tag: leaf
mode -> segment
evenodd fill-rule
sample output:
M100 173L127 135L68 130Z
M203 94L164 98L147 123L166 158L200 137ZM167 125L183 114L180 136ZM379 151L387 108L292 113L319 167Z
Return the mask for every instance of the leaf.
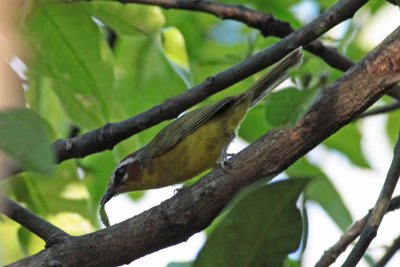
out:
M185 83L187 87L191 87L192 83L190 75L189 59L186 51L186 47L184 37L178 29L174 27L168 27L164 28L161 34L161 38L162 42L161 41L162 50L167 59L171 65L177 73L182 79Z
M18 240L21 247L21 249L24 255L26 256L30 255L28 253L28 248L29 242L32 236L32 233L25 228L24 227L20 227L17 231Z
M333 0L319 0L318 3L321 6L322 10L325 10L332 6L337 2Z
M0 221L0 236L3 238L0 238L0 265L5 266L20 259L25 256L21 250L21 247L19 246L18 231L21 226L5 216L5 219Z
M146 193L147 192L143 190L141 191L136 191L128 193L129 198L135 201L138 201L144 197Z
M37 3L26 22L26 28L33 40L34 47L36 51L36 62L30 67L36 70L35 75L43 75L49 77L57 83L61 84L69 89L70 93L77 93L89 95L93 95L97 98L101 113L106 119L109 114L109 110L113 102L113 71L110 63L111 55L97 25L93 21L87 8L81 3Z
M29 89L25 92L25 96L31 109L38 113L41 117L45 117L51 128L53 133L50 140L55 140L60 137L65 138L69 130L71 123L69 119L65 114L63 110L59 108L60 104L59 100L55 94L51 87L51 83L49 79L41 79L38 77L29 79Z
M314 201L318 203L339 227L344 232L352 222L352 218L350 213L344 202L334 186L323 172L318 168L309 163L306 158L302 157L285 171L291 178L302 178L307 177L314 178L309 184L305 192L306 199Z
M297 261L292 260L287 258L285 261L283 266L286 267L300 267L300 263Z
M93 16L100 20L105 24L116 31L118 34L125 35L154 35L158 33L165 23L165 18L159 7L153 6L143 6L131 4L124 4L116 2L101 2L100 1L87 3Z
M250 190L239 196L231 210L227 214L224 219L215 229L200 252L194 264L195 267L208 266L206 267L219 266L282 266L287 254L294 251L298 248L301 239L302 231L302 221L300 213L296 206L296 201L306 185L308 181L307 179L302 180L288 180L267 185Z
M108 183L113 170L115 168L116 164L113 154L111 151L95 154L90 157L85 158L80 161L80 165L84 173L84 177L83 181L89 194L90 198L88 204L88 215L93 225L98 225L98 220L99 202L102 196L107 188Z
M352 123L342 128L337 132L324 141L323 145L324 143L328 147L336 150L342 153L353 163L361 167L365 168L369 168L370 166L363 154L361 146L361 134L355 123Z
M0 112L0 150L2 150L17 162L22 168L43 173L50 173L54 160L54 156L49 144L48 135L46 131L47 126L43 120L33 111L26 109L16 109L14 110Z
M89 218L90 213L88 211L88 194L81 179L78 176L77 171L76 162L72 161L66 161L59 165L55 166L53 173L53 179L36 173L23 173L13 178L11 182L11 187L15 196L18 201L26 203L29 209L42 216L45 217L50 214L54 214L60 212L68 212L77 213L86 218Z
M81 98L78 98L79 95L75 94L71 94L68 89L61 85L53 88L54 93L56 94L58 98L60 103L64 109L65 112L72 121L78 126L82 129L93 129L98 127L101 123L101 119L95 111L96 99L90 96L85 96L81 95Z
M271 129L271 128L266 121L264 114L264 109L261 105L257 105L257 106L250 110L247 114L244 120L241 124L239 130L239 136L249 142L253 142L254 141L261 136Z
M172 262L168 264L167 267L191 267L193 266L193 262Z
M115 46L116 68L118 103L125 112L129 114L135 114L162 102L166 99L176 95L184 91L185 87L179 77L171 67L160 50L156 47L154 43L146 37L120 37Z
M396 112L392 112L388 113L388 119L386 125L386 130L389 140L393 146L395 144L398 136L399 128L400 115L400 111L394 111Z
M272 94L266 99L265 108L267 122L273 127L282 127L293 126L302 116L306 111L310 104L317 94L318 90L316 88L312 89L301 90L301 91L294 88L289 88L277 92Z
M121 114L125 114L125 117L137 114L163 102L167 99L182 93L186 87L181 79L173 69L161 51L157 48L153 42L146 37L131 37L123 36L117 40L115 47L115 55L116 61L115 65L116 81L116 98L118 102L118 108ZM138 134L139 139L145 144L157 133L164 124L162 124Z

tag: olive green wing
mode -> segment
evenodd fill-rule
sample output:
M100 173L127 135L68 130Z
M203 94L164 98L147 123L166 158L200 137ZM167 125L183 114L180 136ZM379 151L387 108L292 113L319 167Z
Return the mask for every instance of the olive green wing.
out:
M235 98L231 97L223 100L217 103L205 106L191 111L176 119L159 132L155 137L148 145L150 155L154 157L160 156L168 151L210 119L219 111L233 102Z

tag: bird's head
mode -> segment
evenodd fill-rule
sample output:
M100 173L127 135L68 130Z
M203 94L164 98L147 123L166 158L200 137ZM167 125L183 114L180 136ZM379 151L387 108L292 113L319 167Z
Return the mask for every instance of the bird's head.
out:
M142 179L143 173L144 168L141 160L138 151L129 155L123 159L119 163L114 170L109 182L108 187L106 191L101 198L100 205L103 206L113 197L121 193L127 192L135 190L135 184L139 183Z

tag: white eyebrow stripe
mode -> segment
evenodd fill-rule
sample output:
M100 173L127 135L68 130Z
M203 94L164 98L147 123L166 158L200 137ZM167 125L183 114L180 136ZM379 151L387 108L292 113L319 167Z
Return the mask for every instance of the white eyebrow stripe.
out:
M134 162L135 160L136 162L136 158L128 157L128 158L118 164L118 166L114 169L117 169L121 167L122 166L124 166Z
M123 166L127 165L136 161L137 160L136 158L128 157L128 158L119 163L114 170L112 176L110 180L111 183L114 184L115 176L115 171L119 168ZM126 173L122 179L122 181L126 181L128 177L128 176Z

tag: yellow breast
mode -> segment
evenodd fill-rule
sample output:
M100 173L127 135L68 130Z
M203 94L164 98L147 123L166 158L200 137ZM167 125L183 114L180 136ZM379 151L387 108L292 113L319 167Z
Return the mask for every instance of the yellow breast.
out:
M242 99L216 115L201 126L167 152L152 160L150 168L144 171L143 176L140 182L136 184L134 190L139 190L162 187L183 182L190 179L204 171L214 166L224 148L231 140L232 135L246 114L249 103L248 99Z

